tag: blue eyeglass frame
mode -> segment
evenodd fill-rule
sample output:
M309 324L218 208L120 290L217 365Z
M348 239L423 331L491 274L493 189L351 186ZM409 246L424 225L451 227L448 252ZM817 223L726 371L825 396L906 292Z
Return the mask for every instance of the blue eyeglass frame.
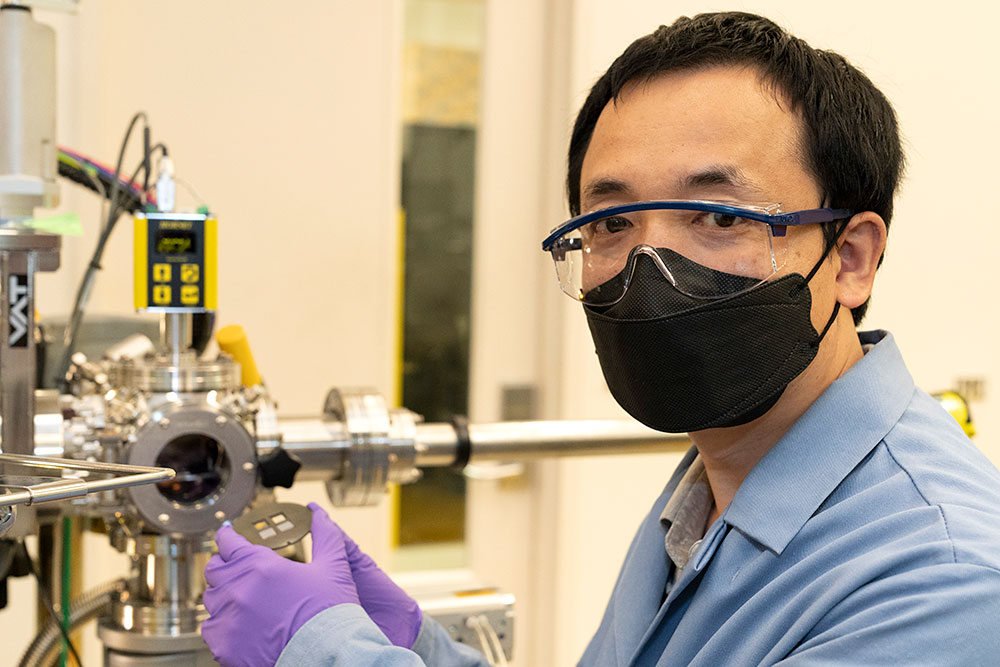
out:
M783 213L767 213L761 208L751 209L724 203L701 200L658 200L613 206L574 217L553 230L542 242L542 250L546 252L552 251L557 240L562 236L591 222L618 214L649 210L692 210L733 215L765 223L771 227L772 235L776 237L784 237L788 226L825 223L852 217L855 213L848 209L817 208Z

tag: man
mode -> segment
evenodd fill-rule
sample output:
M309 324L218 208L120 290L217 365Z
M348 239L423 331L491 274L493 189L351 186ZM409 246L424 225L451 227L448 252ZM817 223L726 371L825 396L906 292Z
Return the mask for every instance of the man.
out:
M594 86L576 121L570 148L568 186L572 218L546 238L563 290L582 303L613 396L638 420L662 431L690 431L693 447L640 527L629 551L601 625L580 662L584 665L995 665L1000 652L1000 473L973 447L952 418L914 386L890 334L857 332L884 249L903 160L893 108L867 78L836 54L814 50L765 19L737 12L682 18L633 43ZM207 569L205 637L222 664L326 664L474 665L483 659L455 645L315 507L313 564L291 564L222 528L218 555Z

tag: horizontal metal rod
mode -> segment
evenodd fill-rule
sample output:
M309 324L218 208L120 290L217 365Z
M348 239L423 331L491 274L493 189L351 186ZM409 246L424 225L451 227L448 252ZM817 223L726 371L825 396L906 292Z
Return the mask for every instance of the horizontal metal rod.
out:
M175 471L169 468L152 467L84 461L25 455L0 454L0 465L4 463L49 470L69 470L118 475L109 479L89 480L78 478L67 478L47 481L31 485L8 485L19 490L0 494L0 506L27 505L81 497L87 494L167 480L175 477Z
M340 471L343 463L344 453L352 443L342 423L333 421L326 421L316 418L279 419L278 428L283 448L297 459L302 465L295 477L297 481L326 480L331 479L331 473Z
M471 448L470 462L499 461L520 461L556 457L604 455L674 451L684 451L691 445L687 435L664 434L629 420L558 420L554 421L530 421L472 424L468 426ZM344 453L351 445L350 436L339 422L325 422L318 419L278 420L284 448L303 464L296 479L328 479L331 472L340 470ZM455 464L459 449L458 435L450 423L417 423L413 441L416 465L420 467L440 467Z
M631 420L555 420L551 421L519 421L473 424L468 425L471 447L470 462L501 461L521 461L555 457L609 455L674 451L684 451L691 445L688 436L660 433ZM344 423L316 418L281 418L278 423L278 432L283 448L303 464L295 478L300 481L326 480L341 470L345 453L353 444ZM420 467L440 467L452 465L456 460L459 447L456 431L451 423L421 423L416 425L413 441L416 465ZM58 454L62 451L49 443L38 442L35 452ZM65 464L73 460L50 457L43 459L56 464ZM86 463L90 466L115 466L119 464ZM262 448L262 457L268 453Z
M683 451L690 447L690 439L685 435L667 434L650 429L636 422L624 420L559 420L555 421L530 421L469 424L468 428L471 447L470 462L499 461L518 461L557 457ZM416 463L419 467L449 465L454 462L458 449L458 438L451 424L418 424L416 431Z

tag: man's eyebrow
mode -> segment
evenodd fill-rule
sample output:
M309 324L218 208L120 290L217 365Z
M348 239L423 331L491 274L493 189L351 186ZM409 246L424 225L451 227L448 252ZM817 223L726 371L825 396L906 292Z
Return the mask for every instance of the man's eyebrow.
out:
M678 189L682 191L711 187L725 186L755 193L760 193L760 188L748 178L744 172L736 165L714 165L686 175L680 178L678 184Z
M592 181L585 186L581 200L583 202L601 198L610 195L628 194L631 193L631 187L624 181L612 178L601 178Z

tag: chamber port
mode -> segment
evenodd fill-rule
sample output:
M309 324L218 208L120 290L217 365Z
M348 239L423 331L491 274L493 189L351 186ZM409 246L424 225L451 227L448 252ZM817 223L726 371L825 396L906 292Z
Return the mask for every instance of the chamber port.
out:
M228 480L230 472L230 465L224 449L217 440L206 435L198 433L190 433L178 437L167 443L156 458L155 466L172 468L176 473L175 477L157 484L158 491L168 499L183 505L191 505L202 501L216 494Z

